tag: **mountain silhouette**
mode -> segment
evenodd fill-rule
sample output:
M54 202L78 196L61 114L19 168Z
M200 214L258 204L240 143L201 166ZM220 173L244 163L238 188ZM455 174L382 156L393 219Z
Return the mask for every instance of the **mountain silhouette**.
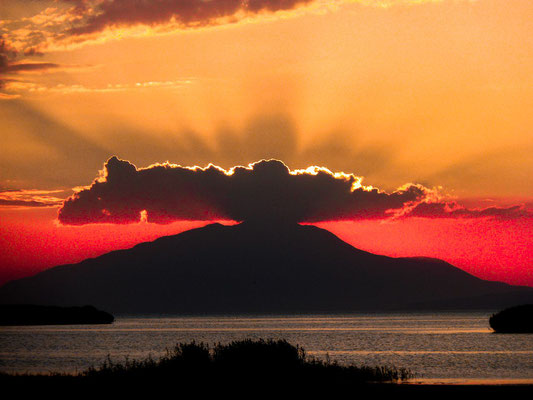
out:
M0 304L33 304L71 306L90 304L114 313L139 314L177 314L354 312L359 311L444 309L497 309L520 303L533 302L533 289L479 279L441 260L428 258L394 258L372 254L355 248L328 231L314 226L255 221L232 226L214 224L137 245L131 249L114 251L76 264L59 266L30 277L10 282L0 288Z

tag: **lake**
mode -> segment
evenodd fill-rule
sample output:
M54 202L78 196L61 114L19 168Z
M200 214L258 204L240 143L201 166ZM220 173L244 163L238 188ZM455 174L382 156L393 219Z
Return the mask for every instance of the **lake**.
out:
M361 314L339 315L189 317L117 317L113 325L92 325L0 327L0 370L4 372L74 372L100 365L109 355L114 362L122 362L126 359L141 359L150 356L156 359L177 343L195 341L211 344L247 338L282 338L304 347L309 356L336 361L343 364L389 365L408 368L417 375L416 381L430 383L437 382L460 383L533 382L533 335L492 334L488 324L489 313L420 313L416 314Z

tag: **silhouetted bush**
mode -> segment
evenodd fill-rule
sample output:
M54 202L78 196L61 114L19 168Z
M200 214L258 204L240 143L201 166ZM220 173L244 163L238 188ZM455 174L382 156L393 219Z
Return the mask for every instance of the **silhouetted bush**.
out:
M304 349L299 346L294 346L284 340L260 340L235 341L228 344L216 344L211 348L205 343L179 343L158 360L149 357L144 360L127 360L123 363L115 363L108 357L100 366L90 368L78 374L61 374L53 373L48 375L14 374L0 373L0 386L21 389L53 389L60 388L67 392L94 392L99 393L111 389L139 395L139 390L165 390L175 388L179 394L185 389L193 389L195 393L252 393L259 394L264 392L277 393L291 389L301 394L302 390L314 393L314 387L333 388L357 386L360 394L371 387L370 383L390 383L408 380L414 376L409 370L390 367L345 366L335 362L325 361L307 357Z
M307 358L305 351L302 347L292 345L284 340L253 340L234 341L228 344L217 344L212 348L203 343L178 343L175 348L157 361L151 358L141 361L128 361L122 364L113 362L109 358L99 367L89 369L79 375L94 379L103 378L143 378L161 380L170 379L181 380L186 383L204 381L235 384L264 382L327 381L358 383L367 382L396 382L410 379L414 376L409 370L390 367L345 366L333 362Z
M525 305L521 305L505 309L493 315L489 319L489 324L496 333L533 333L533 304L527 304Z
M247 369L252 368L257 369L286 368L294 368L299 367L305 363L305 352L301 347L292 345L284 340L270 340L266 341L262 339L256 340L246 339L248 340L234 341L225 345L220 343L215 346L212 352L212 359L215 364L223 368L237 369L238 368Z

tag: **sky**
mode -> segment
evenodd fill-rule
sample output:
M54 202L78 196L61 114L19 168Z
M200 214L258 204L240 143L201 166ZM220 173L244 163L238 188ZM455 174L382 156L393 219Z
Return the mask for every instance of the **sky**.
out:
M0 7L0 284L56 265L74 262L218 220L229 224L265 215L322 226L358 248L392 256L424 256L441 258L481 278L533 286L533 5L530 0L275 0L162 0L3 0Z

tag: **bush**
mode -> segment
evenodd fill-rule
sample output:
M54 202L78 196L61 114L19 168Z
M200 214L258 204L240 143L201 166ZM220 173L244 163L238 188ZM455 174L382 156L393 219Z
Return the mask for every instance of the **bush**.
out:
M345 366L333 362L307 358L303 347L293 345L284 340L252 340L248 339L224 344L218 343L212 348L203 343L178 343L174 349L157 361L150 358L143 361L127 361L123 364L113 363L109 358L99 367L82 372L80 376L92 378L141 378L163 380L180 380L185 383L197 383L201 381L236 384L267 382L303 382L328 381L358 383L371 382L395 382L409 380L414 375L408 370L391 367Z

